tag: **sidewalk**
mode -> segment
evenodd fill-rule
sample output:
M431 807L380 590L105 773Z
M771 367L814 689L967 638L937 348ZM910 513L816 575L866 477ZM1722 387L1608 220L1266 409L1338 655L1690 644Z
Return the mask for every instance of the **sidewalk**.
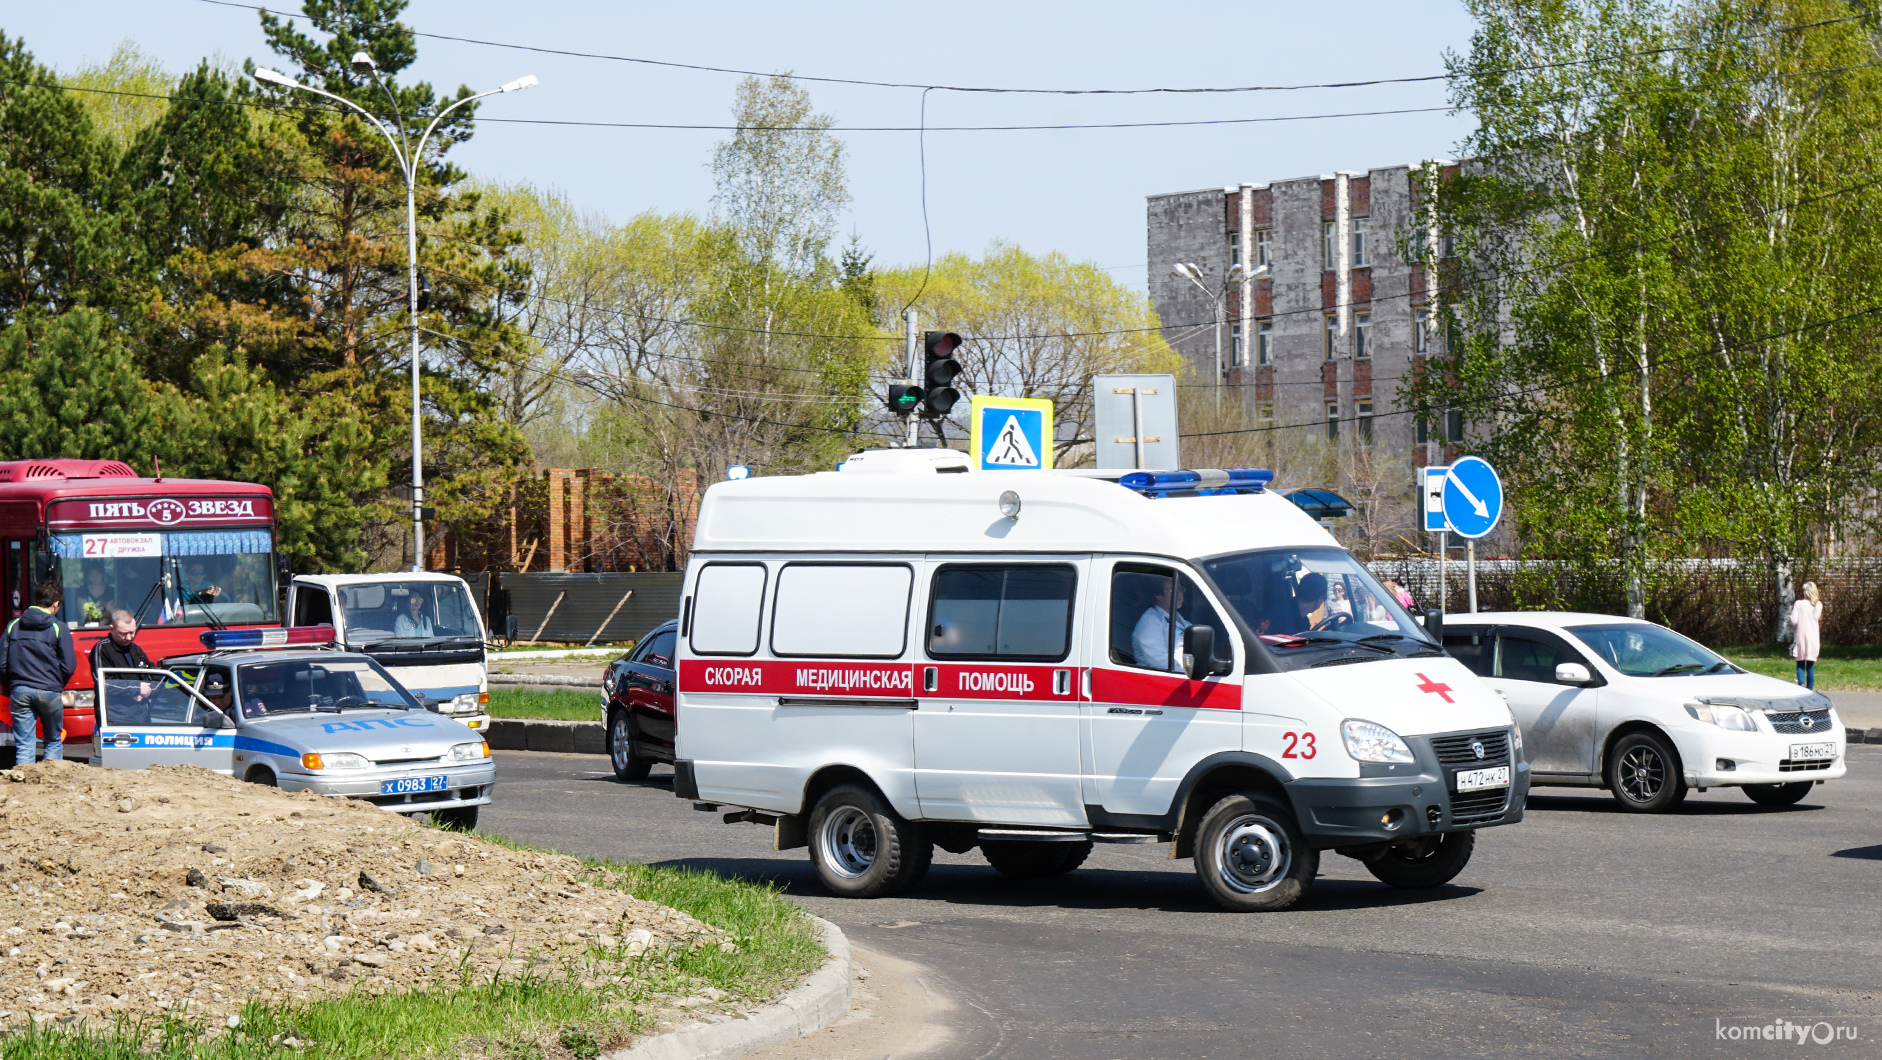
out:
M1882 728L1882 693L1872 692L1825 692L1835 706L1838 715L1845 727L1863 729Z

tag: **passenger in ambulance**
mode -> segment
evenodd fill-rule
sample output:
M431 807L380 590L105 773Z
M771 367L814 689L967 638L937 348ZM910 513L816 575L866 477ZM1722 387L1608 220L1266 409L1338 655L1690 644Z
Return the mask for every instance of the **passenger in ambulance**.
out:
M1143 612L1134 628L1132 637L1133 655L1137 665L1148 669L1174 671L1171 634L1172 622L1172 596L1174 592L1175 614L1174 642L1180 644L1185 629L1191 624L1181 613L1186 594L1176 578L1159 578L1154 602Z

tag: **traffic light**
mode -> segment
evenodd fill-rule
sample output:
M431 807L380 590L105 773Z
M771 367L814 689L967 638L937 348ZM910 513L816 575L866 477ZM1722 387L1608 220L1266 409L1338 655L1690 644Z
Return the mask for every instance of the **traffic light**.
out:
M961 366L952 356L963 340L959 335L951 332L929 331L924 334L925 396L919 399L924 416L937 419L946 415L959 400L961 394L950 384L961 373Z
M891 411L899 415L907 415L921 406L925 393L921 387L897 382L888 387L888 405Z

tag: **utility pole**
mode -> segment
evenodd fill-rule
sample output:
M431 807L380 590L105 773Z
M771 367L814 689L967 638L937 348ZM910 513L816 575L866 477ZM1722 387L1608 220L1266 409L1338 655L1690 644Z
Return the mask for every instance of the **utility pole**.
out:
M910 383L915 383L918 378L917 372L919 352L917 334L918 312L911 307L905 309L906 377ZM911 448L918 444L920 413L918 409L915 414L908 416L908 430L905 445Z

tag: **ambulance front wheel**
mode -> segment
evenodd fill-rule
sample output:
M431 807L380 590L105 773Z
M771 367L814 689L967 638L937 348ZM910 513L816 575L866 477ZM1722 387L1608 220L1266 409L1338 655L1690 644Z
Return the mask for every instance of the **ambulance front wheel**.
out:
M1378 880L1391 886L1406 889L1422 889L1440 886L1453 880L1468 863L1474 850L1475 831L1458 831L1412 838L1392 844L1377 856L1365 862L1368 869Z
M933 845L916 825L903 819L874 791L857 784L844 784L831 789L816 802L808 822L808 843L812 863L821 881L833 893L841 897L872 898L900 893L913 885L925 874L931 864Z
M1216 903L1231 911L1272 911L1290 907L1305 893L1318 871L1318 853L1307 845L1288 806L1266 793L1250 790L1224 797L1213 805L1199 824L1194 851L1196 870L1206 892Z

